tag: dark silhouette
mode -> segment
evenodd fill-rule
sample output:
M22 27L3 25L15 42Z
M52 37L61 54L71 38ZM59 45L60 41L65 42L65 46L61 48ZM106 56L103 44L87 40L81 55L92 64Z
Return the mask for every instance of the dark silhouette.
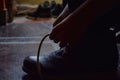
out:
M50 39L57 43L59 42L60 49L45 56L40 56L40 63L42 76L38 76L45 78L45 79L50 77L51 78L56 77L57 79L62 78L68 80L69 80L68 77L72 79L71 77L78 78L84 78L84 80L87 78L90 80L108 80L110 79L115 80L115 78L118 66L118 52L116 44L116 39L115 32L109 28L116 24L120 25L119 18L120 20L120 15L118 9L120 8L119 3L120 1L116 0L66 0L69 2L68 3L62 12L57 18L53 25L54 28L50 34ZM36 56L30 56L26 58L25 59L23 65L23 69L26 73L31 74L38 75L38 71L36 67Z

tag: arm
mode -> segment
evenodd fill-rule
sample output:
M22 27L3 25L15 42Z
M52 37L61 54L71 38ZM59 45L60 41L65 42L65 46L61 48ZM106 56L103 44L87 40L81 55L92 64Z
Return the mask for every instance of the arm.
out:
M85 26L88 27L88 25L92 23L98 18L106 13L110 10L111 10L113 6L114 6L118 3L120 2L119 0L88 0L84 3L70 15L67 17L65 21L66 23L69 22L69 23L75 21L76 23L76 21L81 24L80 30L82 26L82 24L84 28Z
M80 41L80 39L84 35L84 31L85 32L87 27L89 27L89 25L93 23L96 19L103 15L107 12L115 5L120 2L119 0L86 0L81 6L76 9L73 13L68 16L62 21L58 24L56 26L53 30L50 35L50 39L54 40L56 42L60 42L61 47L62 46L64 46L68 43L72 45L76 44L79 41ZM80 38L78 39L78 36L80 36Z

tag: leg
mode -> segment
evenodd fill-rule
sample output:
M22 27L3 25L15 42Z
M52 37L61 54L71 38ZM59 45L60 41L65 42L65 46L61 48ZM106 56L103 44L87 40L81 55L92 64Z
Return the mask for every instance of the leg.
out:
M14 18L15 12L17 9L16 8L16 4L15 0L6 0L6 5L8 14L8 18L7 22L10 23L12 22Z

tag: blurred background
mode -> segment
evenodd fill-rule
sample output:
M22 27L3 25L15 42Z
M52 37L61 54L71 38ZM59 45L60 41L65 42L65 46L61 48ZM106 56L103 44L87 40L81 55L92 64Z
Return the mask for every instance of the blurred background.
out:
M44 3L46 1L50 1L48 2L54 1L52 0L17 0L15 1L21 4L29 4L36 5ZM58 3L62 3L62 0L54 0L55 1Z
M2 13L4 14L0 15L2 17L3 17L4 20L8 21L5 23L5 21L3 21L3 24L1 21L1 25L4 24L5 24L8 22L9 23L13 22L15 16L16 17L25 16L27 18L32 19L45 18L49 18L56 17L60 14L63 9L63 1L61 0L5 0L7 1L3 0L1 3L1 4L0 8L1 7L0 11L4 11ZM5 18L4 16L7 14L7 15ZM5 11L6 9L6 13Z

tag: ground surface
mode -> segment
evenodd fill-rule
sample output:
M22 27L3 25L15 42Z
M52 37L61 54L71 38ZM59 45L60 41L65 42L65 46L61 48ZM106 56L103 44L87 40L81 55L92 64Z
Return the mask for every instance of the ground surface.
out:
M21 70L23 59L27 56L31 55L35 55L37 54L38 46L43 36L50 32L52 27L52 20L46 19L42 19L38 21L33 21L29 20L24 17L20 17L22 18L16 18L12 24L8 24L7 26L0 26L0 80L21 80L25 73ZM43 44L43 45L41 53L43 53L40 55L45 55L45 53L48 53L53 51L58 48L56 47L57 46L53 43L48 39L47 38Z

